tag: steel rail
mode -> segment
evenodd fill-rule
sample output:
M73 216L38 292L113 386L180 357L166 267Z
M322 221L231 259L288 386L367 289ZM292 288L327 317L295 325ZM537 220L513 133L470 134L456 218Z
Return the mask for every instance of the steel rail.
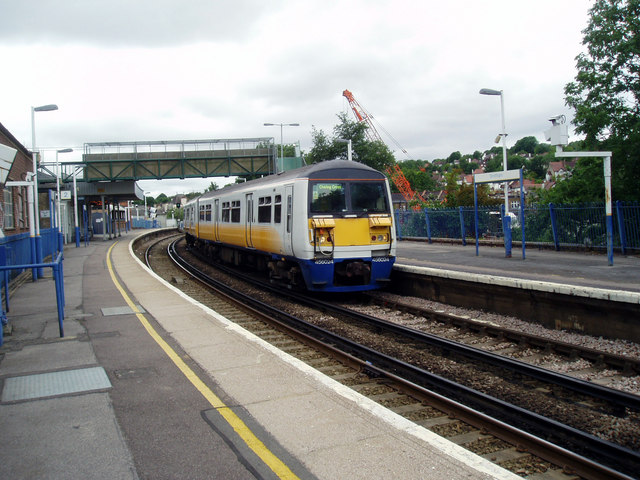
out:
M556 385L571 391L607 402L613 406L619 416L624 416L626 407L640 412L640 396L614 389L564 374L556 372L515 359L503 356L458 342L433 335L336 305L302 293L281 289L255 279L236 270L217 265L215 266L231 274L258 285L279 295L284 295L306 305L369 324L374 328L400 335L412 341L419 341L431 346L480 362L530 377L548 383Z
M553 420L464 386L383 354L290 315L269 305L242 294L198 271L192 272L185 259L176 260L183 269L207 283L216 283L216 289L236 299L242 298L242 303L249 302L255 311L277 316L279 323L290 329L301 330L305 336L327 344L325 348L338 349L359 362L365 370L374 371L394 379L403 378L407 385L418 387L423 394L433 395L439 398L449 395L456 404L462 401L471 405L470 410L480 410L484 416L492 416L497 424L507 425L506 430L521 431L523 427L544 435L548 439L540 439L534 434L523 432L529 439L526 443L532 442L531 451L541 457L558 464L556 459L559 454L569 467L587 478L631 478L615 469L631 473L640 462L639 453ZM552 444L549 439L560 440L575 451ZM585 467L584 461L591 466ZM174 251L171 256L177 255Z

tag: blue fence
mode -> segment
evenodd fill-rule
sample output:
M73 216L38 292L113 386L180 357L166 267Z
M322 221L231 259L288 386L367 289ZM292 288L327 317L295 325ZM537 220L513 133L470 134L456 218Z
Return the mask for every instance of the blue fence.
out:
M607 250L606 229L606 215L604 203L573 205L527 205L524 210L524 222L527 245L548 246L557 250L563 247L577 247ZM428 208L421 211L396 211L396 231L399 238L408 237L426 238L429 242L433 239L451 239L461 241L463 245L475 237L475 219L473 207L461 207L457 208ZM640 254L640 205L636 202L618 202L613 205L613 247L624 254ZM478 228L480 238L489 240L503 237L502 220L504 213L504 206L496 207L479 207ZM522 240L522 219L518 208L512 212L512 240L517 242Z
M9 309L9 282L26 270L31 269L35 280L37 271L42 272L44 268L52 268L55 286L60 336L64 336L63 324L64 312L64 288L62 258L62 237L58 234L57 229L40 229L40 242L42 246L43 263L34 263L32 256L32 239L28 233L14 235L0 238L0 288L3 292L4 302L0 307L0 347L3 343L3 330L7 323L6 313ZM49 262L44 261L49 258ZM43 273L38 273L39 277Z
M148 229L153 228L158 228L159 226L157 219L140 219L134 218L131 220L131 224L132 228Z

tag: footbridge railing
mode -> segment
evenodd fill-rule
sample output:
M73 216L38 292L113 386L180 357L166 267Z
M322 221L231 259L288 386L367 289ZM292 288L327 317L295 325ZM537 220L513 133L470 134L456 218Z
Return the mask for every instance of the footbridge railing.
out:
M275 172L277 155L273 137L258 138L193 140L116 142L88 143L84 145L83 161L84 165L84 179L89 182L126 180L202 178L220 176L236 176L267 175Z

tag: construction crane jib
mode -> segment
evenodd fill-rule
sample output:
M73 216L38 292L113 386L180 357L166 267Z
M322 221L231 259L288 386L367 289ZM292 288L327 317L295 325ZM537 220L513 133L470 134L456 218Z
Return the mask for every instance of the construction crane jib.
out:
M416 200L421 203L426 203L426 201L418 192L414 192L404 174L398 164L396 162L391 166L387 166L386 171L389 177L408 203L410 203ZM348 101L351 108L358 122L364 122L367 126L365 133L370 141L377 141L384 142L374 125L372 121L372 117L358 102L350 91L345 89L342 94ZM412 207L415 210L420 210L422 204L417 204Z

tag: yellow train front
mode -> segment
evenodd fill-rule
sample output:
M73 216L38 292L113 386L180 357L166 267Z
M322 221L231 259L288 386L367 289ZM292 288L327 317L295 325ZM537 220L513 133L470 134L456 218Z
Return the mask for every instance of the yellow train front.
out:
M333 160L304 167L206 193L185 206L184 224L187 243L203 252L213 260L267 271L271 280L292 287L304 287L312 291L336 292L359 291L380 288L388 283L395 258L395 231L393 223L391 196L387 179L382 173L357 162Z

